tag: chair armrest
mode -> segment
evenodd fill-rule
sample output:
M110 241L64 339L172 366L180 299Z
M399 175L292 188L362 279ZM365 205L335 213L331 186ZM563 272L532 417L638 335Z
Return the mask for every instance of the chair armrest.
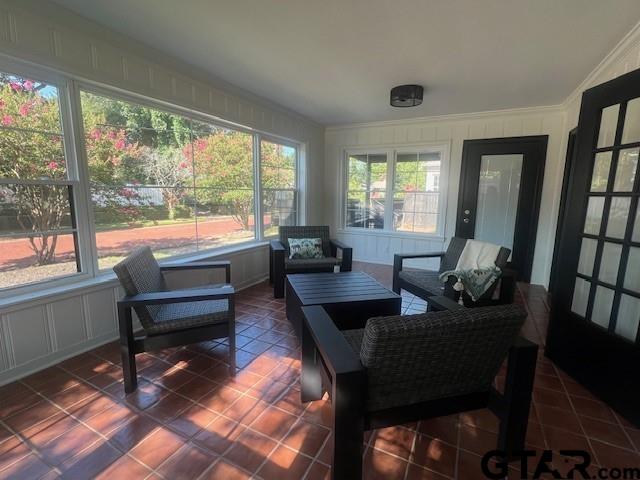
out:
M466 308L457 302L445 296L432 296L427 298L427 302L432 309L436 311L452 311L464 309Z
M504 304L509 304L513 303L515 295L517 276L517 271L510 269L504 268L502 272L500 279L499 303Z
M285 248L283 244L278 240L271 240L270 243L270 248L273 252L280 251L284 252L285 250Z
M362 365L359 358L323 307L319 306L310 306L306 307L302 307L303 319L303 328L311 337L315 346L323 361L333 378L341 374L360 372L364 373L365 369Z
M342 242L336 239L330 239L330 243L332 247L332 249L334 248L342 250L348 249L352 248Z
M181 303L203 301L207 300L226 299L232 297L235 292L234 288L230 285L226 285L221 287L196 289L166 291L158 292L144 293L131 296L125 296L122 300L118 301L118 305L124 307L133 307L151 305L158 305L174 303Z
M231 261L211 261L209 262L194 262L177 264L161 265L160 268L161 271L170 271L193 270L216 269L225 268L225 277L226 283L231 283Z
M414 253L398 254L394 254L394 258L398 258L402 260L406 259L417 258L431 258L438 257L442 258L446 252L427 252L425 253Z

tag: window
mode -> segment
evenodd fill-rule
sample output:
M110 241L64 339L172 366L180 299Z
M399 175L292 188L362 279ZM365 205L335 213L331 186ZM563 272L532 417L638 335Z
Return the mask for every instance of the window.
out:
M59 87L29 78L4 73L0 73L0 289L57 278L78 273L80 268L76 220L74 215L75 171L67 160L61 116Z
M42 289L42 281L53 287L104 273L138 246L149 245L159 259L173 257L258 240L276 233L278 225L295 225L298 221L298 168L300 145L216 122L207 116L175 107L156 108L152 100L108 94L109 90L83 84L47 70L11 63L10 73L0 73L0 298Z
M87 157L95 222L99 269L111 267L138 245L151 245L156 257L163 258L255 239L253 152L253 135L162 111L89 93L83 91L81 95ZM295 192L293 180L289 186Z
M385 211L387 164L387 154L357 154L359 155L348 155L346 209L346 226L350 227L374 229L383 229L385 222Z
M441 188L441 177L443 173L444 157L447 150L445 146L437 146L398 151L389 151L372 153L354 152L346 153L346 163L345 227L350 228L375 229L436 235L441 235L443 228L441 219L444 209L444 194Z
M260 145L260 153L261 173L260 178L262 190L262 209L265 237L277 235L278 225L296 225L297 219L297 180L296 176L297 166L297 149L292 146L261 140Z
M394 177L394 190L393 225L395 230L433 234L438 231L439 202L440 198L439 185L439 180L441 165L441 152L425 152L423 153L396 153L396 159Z

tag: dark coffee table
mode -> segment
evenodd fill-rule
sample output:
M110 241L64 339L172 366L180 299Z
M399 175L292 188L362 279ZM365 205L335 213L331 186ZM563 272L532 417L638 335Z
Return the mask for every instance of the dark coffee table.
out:
M339 329L348 329L363 328L369 318L377 316L399 315L401 311L401 296L383 286L370 276L362 272L342 272L338 273L321 273L291 274L286 276L286 313L299 339L303 318L301 308L305 306L322 305Z

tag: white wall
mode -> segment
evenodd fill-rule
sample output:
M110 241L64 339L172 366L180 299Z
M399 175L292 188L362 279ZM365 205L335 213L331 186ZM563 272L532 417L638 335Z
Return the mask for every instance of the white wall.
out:
M192 67L104 28L50 2L31 0L0 0L0 54L46 66L81 80L95 82L215 116L226 121L304 143L305 163L302 174L305 179L303 196L306 200L306 223L316 223L322 220L322 188L324 136L322 127L296 114L225 83ZM44 292L36 298L14 298L0 302L0 385L31 372L115 338L117 334L115 300L121 296L116 281L100 279L78 288L65 288ZM265 279L268 275L267 248L263 245L246 250L232 252L212 258L223 258L232 260L232 280L235 286L241 288ZM182 278L172 279L177 284L186 285Z
M388 264L392 262L393 253L442 249L448 239L454 235L463 140L471 139L533 135L549 135L543 190L531 282L547 287L551 266L565 161L568 134L577 124L582 91L640 67L640 24L638 24L587 77L562 104L556 106L415 119L408 121L384 122L328 127L325 134L325 221L329 222L340 238L354 247L354 258ZM445 238L435 238L421 235L393 234L367 231L359 233L341 230L340 205L342 196L340 191L341 179L340 163L346 150L352 148L375 147L391 147L432 142L450 142L451 148Z
M475 139L535 135L548 135L549 139L539 225L537 235L532 283L547 284L555 232L555 217L559 200L559 188L555 179L562 176L562 160L566 146L563 134L565 130L564 113L560 107L551 107L478 114L447 116L406 121L384 122L327 128L325 136L325 199L327 220L340 239L354 247L354 259L390 264L394 253L418 251L438 251L443 249L446 240L454 235L463 140ZM341 230L340 206L341 164L346 149L368 147L391 147L426 144L445 143L450 146L449 173L447 185L447 202L444 238L413 234L366 231L360 232Z

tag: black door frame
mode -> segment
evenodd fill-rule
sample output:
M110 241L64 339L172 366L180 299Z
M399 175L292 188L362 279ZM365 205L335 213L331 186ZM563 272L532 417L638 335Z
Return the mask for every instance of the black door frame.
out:
M638 388L640 380L640 346L637 339L633 342L612 334L613 324L606 329L570 311L579 257L589 189L593 170L593 159L601 117L601 108L621 103L614 145L620 145L621 127L626 111L626 103L629 98L638 97L640 81L640 68L583 92L576 142L576 153L573 157L567 192L567 204L575 208L566 208L564 217L560 219L561 227L557 260L559 264L554 296L552 296L550 320L548 329L545 354L561 368L592 392L610 405L636 426L640 426L640 414ZM620 147L615 147L608 182L612 183ZM621 259L619 275L624 275L626 260L624 253ZM608 216L602 217L601 232L606 231ZM638 199L632 201L628 222L633 222L633 203ZM601 252L596 254L594 265L599 268ZM634 191L640 187L640 175L636 175ZM640 147L640 141L633 144L627 144L624 148ZM588 304L593 305L593 292ZM606 199L604 212L609 211ZM593 277L597 278L599 272L594 270Z
M560 246L560 235L562 228L562 220L565 215L567 204L567 197L569 184L569 180L573 163L573 159L576 153L575 143L577 134L577 126L569 132L568 139L564 170L560 204L559 205L558 220L556 230L550 275L548 292L553 295L557 282L557 278L559 274L559 269L557 268Z
M456 236L473 238L477 210L478 182L481 164L480 159L482 155L524 154L521 186L516 217L514 248L514 254L521 257L522 268L516 268L519 281L529 282L531 275L544 177L548 139L548 135L529 136L465 140L463 146L458 205L456 220ZM473 214L469 222L464 223L462 211L473 208ZM532 212L524 216L521 209L522 205L532 205ZM524 235L517 234L524 231Z

